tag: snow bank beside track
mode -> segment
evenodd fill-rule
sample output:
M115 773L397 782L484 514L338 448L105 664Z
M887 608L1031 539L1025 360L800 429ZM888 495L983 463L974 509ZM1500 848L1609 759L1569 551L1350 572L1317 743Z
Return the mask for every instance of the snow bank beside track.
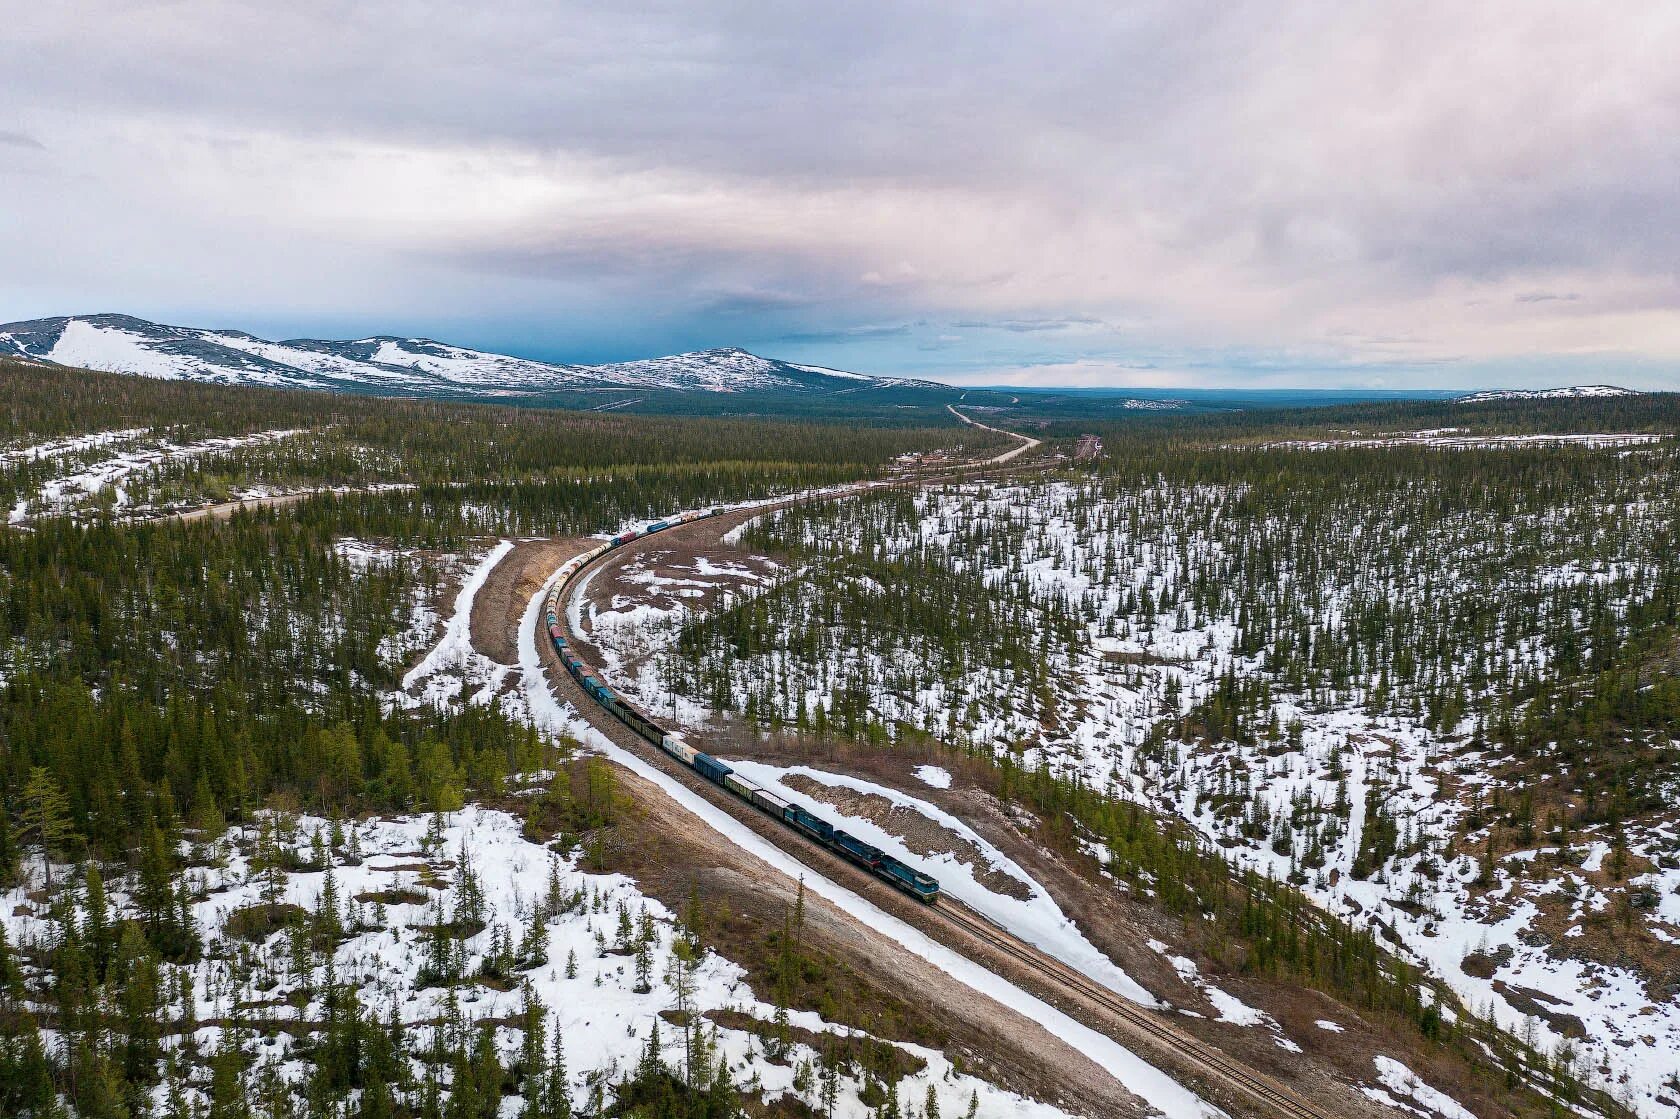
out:
M793 881L804 879L806 888L969 988L1037 1022L1084 1053L1128 1089L1170 1119L1203 1119L1224 1114L1117 1042L988 971L910 925L832 881L823 878L666 773L615 744L575 711L561 704L550 690L536 636L543 602L553 583L552 576L530 600L521 622L518 646L522 688L534 720L544 729L569 734L626 769L660 788L672 801L745 852Z

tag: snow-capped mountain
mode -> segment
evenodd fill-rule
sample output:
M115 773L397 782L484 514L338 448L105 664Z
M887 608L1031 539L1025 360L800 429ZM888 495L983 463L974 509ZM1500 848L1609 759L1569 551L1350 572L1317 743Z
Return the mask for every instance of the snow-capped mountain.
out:
M0 325L0 355L119 373L230 384L460 396L511 397L557 390L645 390L830 393L902 386L939 387L930 382L874 377L764 358L736 348L720 348L660 358L594 366L557 364L457 347L429 339L380 336L344 341L309 339L269 341L243 332L170 326L116 313L31 320Z
M1643 395L1640 391L1609 385L1590 385L1531 390L1517 389L1483 390L1456 398L1456 403L1480 403L1498 401L1600 398L1627 397Z

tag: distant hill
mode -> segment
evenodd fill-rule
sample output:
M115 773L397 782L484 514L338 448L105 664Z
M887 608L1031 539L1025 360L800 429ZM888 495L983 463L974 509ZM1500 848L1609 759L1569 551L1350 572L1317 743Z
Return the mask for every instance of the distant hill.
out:
M1587 385L1532 390L1516 389L1482 390L1456 398L1458 403L1480 403L1500 401L1571 399L1626 397L1645 395L1639 391L1616 386L1602 385Z
M165 325L118 313L47 318L0 325L0 355L125 374L216 383L412 395L507 399L564 391L643 390L664 392L826 394L891 387L946 388L933 382L875 377L761 357L737 348L719 348L652 359L601 365L564 365L458 347L430 339L377 336L341 341L316 339L266 340L243 332Z

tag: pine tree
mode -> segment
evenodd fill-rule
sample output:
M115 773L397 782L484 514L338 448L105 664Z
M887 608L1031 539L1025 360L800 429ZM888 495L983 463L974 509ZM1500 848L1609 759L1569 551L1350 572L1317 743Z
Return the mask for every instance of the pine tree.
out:
M541 1119L572 1119L573 1114L568 1073L560 1031L555 1029L551 1054L547 1063L547 1073L544 1079L541 1096Z
M344 926L341 915L341 903L333 866L329 862L325 871L322 888L314 918L314 930L317 940L326 951L330 951L344 937Z
M662 1058L659 1031L659 1022L657 1018L651 1024L648 1038L638 1065L636 1076L637 1081L649 1085L665 1074L665 1066Z
M696 1087L696 1069L701 1062L696 1060L697 1031L694 1004L695 983L693 977L693 960L686 940L678 939L673 945L666 981L675 996L675 1010L681 1021L684 1035L684 1061L682 1076L685 1083L691 1088Z
M530 969L540 967L548 962L548 937L547 917L542 906L533 908L520 946L519 961L521 968Z
M740 1107L738 1095L734 1086L727 1063L721 1056L712 1074L706 1096L707 1107L705 1113L708 1119L732 1119L739 1114Z
M120 1076L90 1037L84 1037L77 1042L70 1063L71 1098L79 1119L130 1119L131 1115Z
M500 1107L504 1070L497 1052L492 1028L479 1028L471 1052L458 1055L455 1062L449 1100L445 1112L447 1119L497 1119Z
M820 1093L820 1098L824 1119L833 1119L839 1096L839 1064L831 1041L825 1047L822 1055Z
M90 860L87 865L84 883L85 894L83 906L84 914L82 935L93 961L95 979L104 981L113 945L114 934L110 924L108 905L102 878L95 863Z
M210 1060L211 1074L209 1090L209 1105L204 1119L252 1119L249 1103L247 1075L248 1059L241 1047L235 1028L224 1029L218 1050Z
M543 1114L544 1094L547 1078L546 1012L528 981L523 986L523 1003L520 1015L521 1049L518 1067L524 1104L521 1113L522 1119L545 1119Z
M126 923L116 949L110 970L110 984L114 987L120 1014L120 1065L123 1079L131 1084L148 1084L154 1080L157 1061L161 1053L159 1013L162 1005L161 976L156 953L136 924Z
M52 864L55 857L62 852L71 830L67 797L58 782L44 766L33 767L22 794L23 805L20 814L20 835L25 838L33 837L41 847L48 891L52 889Z
M886 1089L887 1097L880 1111L881 1119L902 1119L902 1115L898 1089L898 1082L896 1078L889 1075L886 1081Z
M14 1002L15 995L9 991L0 991L0 1115L12 1116L51 1115L56 1092L53 1077L53 1063L49 1058L34 1017L21 1012Z
M192 801L189 811L189 822L204 839L212 840L221 836L226 826L224 817L211 787L208 773L200 769L195 783Z

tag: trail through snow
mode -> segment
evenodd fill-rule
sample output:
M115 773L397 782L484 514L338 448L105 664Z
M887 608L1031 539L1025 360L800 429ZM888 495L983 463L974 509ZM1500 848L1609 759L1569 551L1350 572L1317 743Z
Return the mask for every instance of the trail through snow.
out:
M467 577L456 597L454 612L448 621L443 639L428 652L424 659L404 676L402 686L405 691L413 687L416 682L435 673L441 668L471 655L470 627L473 602L494 567L514 548L513 542L505 540L497 544Z

